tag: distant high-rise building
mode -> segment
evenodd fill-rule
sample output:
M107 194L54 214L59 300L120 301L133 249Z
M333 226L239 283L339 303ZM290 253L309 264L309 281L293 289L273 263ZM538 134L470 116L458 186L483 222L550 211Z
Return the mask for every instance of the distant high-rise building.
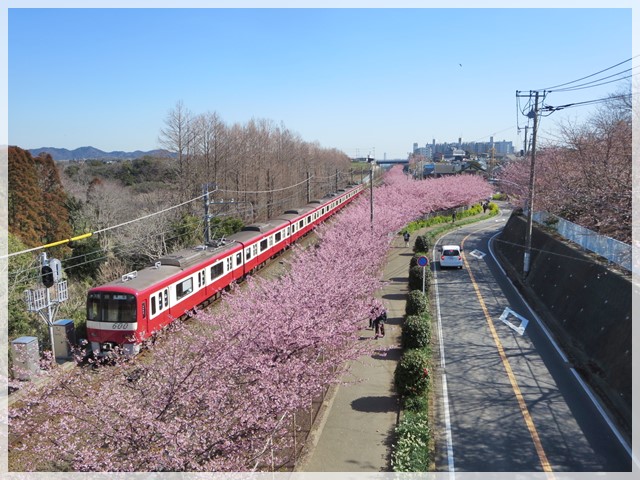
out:
M418 147L418 143L414 143L413 153L424 155L428 158L434 158L435 155L442 154L446 157L450 157L453 149L463 150L473 155L480 155L491 156L493 148L493 156L502 157L511 154L515 152L512 142L504 140L495 142L492 135L489 142L475 142L463 143L463 138L459 136L458 143L436 143L435 139L432 140L432 144L424 147Z

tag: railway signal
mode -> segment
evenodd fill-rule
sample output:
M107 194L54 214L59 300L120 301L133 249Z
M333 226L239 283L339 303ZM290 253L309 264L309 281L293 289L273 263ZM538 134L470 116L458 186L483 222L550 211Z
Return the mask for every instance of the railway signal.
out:
M52 352L55 359L54 343L53 324L60 304L68 299L67 281L62 279L62 269L60 260L54 258L48 259L45 252L40 254L41 269L40 267L40 278L44 288L40 288L25 290L24 295L24 299L27 306L27 311L37 313L47 324L49 328Z

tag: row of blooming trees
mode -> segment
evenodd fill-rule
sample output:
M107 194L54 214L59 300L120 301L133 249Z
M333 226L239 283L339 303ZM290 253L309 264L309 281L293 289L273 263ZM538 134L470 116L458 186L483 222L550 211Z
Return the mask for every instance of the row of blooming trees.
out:
M191 323L174 327L172 332L150 346L151 351L137 359L95 372L78 368L71 374L60 374L38 392L33 392L24 406L10 411L11 462L25 470L43 468L37 462L46 459L76 471L245 471L272 461L264 454L266 445L274 447L276 465L286 462L291 441L289 415L309 406L312 397L327 385L339 380L348 362L372 350L371 342L359 341L359 331L366 325L392 237L409 221L431 211L472 203L488 196L491 188L478 177L460 176L418 182L409 180L397 169L386 175L384 185L374 189L375 223L370 227L368 194L364 196L318 230L318 241L308 249L297 248L284 275L275 279L252 279L226 296L212 313L199 313Z

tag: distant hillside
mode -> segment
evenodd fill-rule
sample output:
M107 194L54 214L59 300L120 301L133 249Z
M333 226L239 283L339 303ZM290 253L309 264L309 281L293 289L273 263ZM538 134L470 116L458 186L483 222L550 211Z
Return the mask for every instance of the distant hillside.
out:
M45 147L27 150L35 157L43 153L49 153L55 161L84 160L92 159L103 160L123 160L140 158L145 156L162 157L170 157L174 155L166 150L159 149L144 152L139 150L132 152L117 151L105 152L90 146L70 150L63 148Z

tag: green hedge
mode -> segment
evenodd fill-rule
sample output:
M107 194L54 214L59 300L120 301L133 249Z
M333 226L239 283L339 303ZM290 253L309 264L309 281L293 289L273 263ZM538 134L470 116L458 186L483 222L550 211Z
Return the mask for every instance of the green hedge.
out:
M423 283L423 271L426 278L424 284L425 290L425 294L428 294L430 287L430 281L432 277L432 272L429 266L423 268L423 267L417 265L410 268L409 275L408 286L409 284L409 290L418 290L422 293Z
M407 396L402 398L402 404L403 410L407 411L428 413L428 402L429 400L428 395L413 395L411 396Z
M413 249L414 253L419 254L417 253L428 252L432 250L433 246L432 240L426 235L420 235L416 237Z
M427 296L423 294L420 287L420 290L416 289L409 292L406 304L405 311L405 315L419 315L427 311L428 311L429 305Z
M402 345L404 349L419 348L423 348L429 345L431 337L431 318L429 313L426 312L421 315L410 315L405 318L402 330Z
M422 413L406 412L395 430L397 439L392 456L392 467L394 472L425 472L429 471L431 461L429 451L429 442L431 433L427 413Z
M430 382L429 363L430 356L429 352L424 349L409 349L404 351L402 356L396 367L394 374L394 381L398 394L402 396L409 396L422 395L428 390Z
M411 222L402 230L402 234L405 230L410 233L423 228L441 224L452 224L452 214L446 215L441 214L431 217ZM464 218L472 216L483 215L482 203L476 203L465 210L459 209L461 210L456 209L456 220L455 225L459 226L459 221ZM492 216L498 213L498 205L490 201L487 215ZM426 238L429 240L434 237L431 236ZM476 220L481 220L485 217L481 217ZM414 246L414 251L418 251Z

